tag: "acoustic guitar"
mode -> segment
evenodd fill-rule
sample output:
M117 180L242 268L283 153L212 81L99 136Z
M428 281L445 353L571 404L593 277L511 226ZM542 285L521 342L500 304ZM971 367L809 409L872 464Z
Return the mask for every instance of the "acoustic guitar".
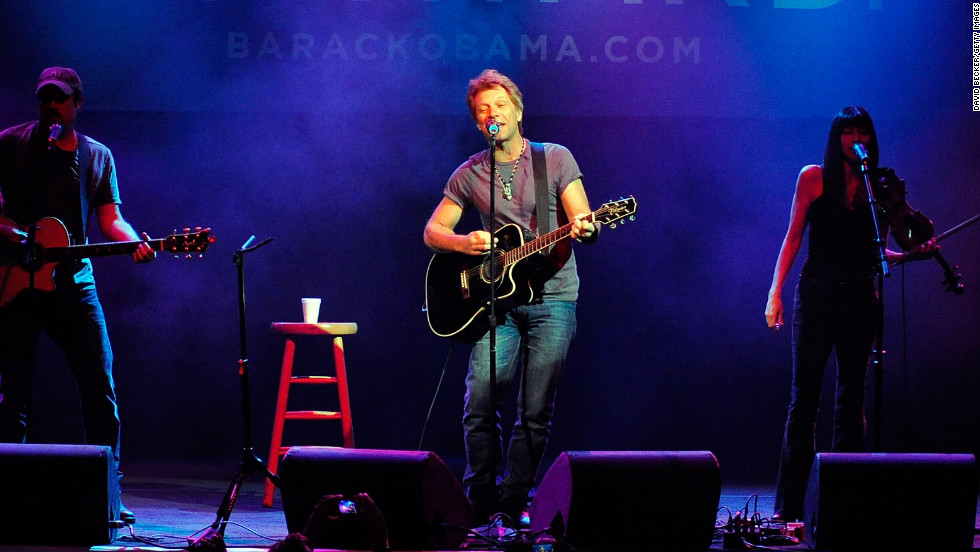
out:
M68 230L58 218L46 217L37 221L33 226L35 246L29 252L21 248L18 255L4 255L0 260L0 307L4 306L27 288L50 292L55 290L54 271L57 264L65 261L132 253L136 251L142 241L113 242L72 246ZM182 233L174 233L165 238L147 241L152 249L187 256L203 254L209 245L215 241L210 229L198 229L194 231L186 230ZM6 224L18 227L25 231L31 231L31 227L23 227L0 214L0 219Z
M425 309L430 329L439 337L452 337L465 342L475 342L489 330L487 315L491 288L490 273L494 274L496 305L502 311L517 305L527 304L535 300L537 292L531 281L535 268L533 260L536 254L570 236L573 224L569 223L540 237L525 241L527 237L533 237L533 233L514 224L507 224L493 233L498 243L492 260L490 254L478 256L455 253L435 254L430 261L426 275ZM616 222L628 217L632 220L636 210L636 200L631 197L609 202L585 217L589 221L616 228Z

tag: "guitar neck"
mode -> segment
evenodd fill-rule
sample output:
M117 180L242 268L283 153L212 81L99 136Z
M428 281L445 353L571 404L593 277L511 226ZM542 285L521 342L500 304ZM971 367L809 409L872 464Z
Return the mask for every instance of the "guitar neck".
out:
M131 254L137 250L142 241L128 241L124 242L113 242L72 246L45 248L44 257L46 262L59 262L67 260L74 260L125 254ZM147 241L154 251L163 251L165 239Z
M520 246L506 252L503 257L503 261L505 266L520 262L528 257L549 247L570 236L574 223L570 222L559 228L532 240ZM604 209L600 209L587 215L585 218L594 223L597 215Z

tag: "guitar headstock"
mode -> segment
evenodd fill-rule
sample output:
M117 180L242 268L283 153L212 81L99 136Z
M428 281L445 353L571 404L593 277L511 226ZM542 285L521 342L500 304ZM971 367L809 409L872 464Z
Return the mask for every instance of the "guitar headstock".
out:
M594 212L594 221L609 225L610 228L615 228L617 222L627 217L630 221L635 220L635 214L637 206L635 198L632 195L627 198L622 198L616 201L611 201L604 204Z
M203 229L198 227L193 231L186 227L181 234L176 232L163 239L162 249L177 255L183 254L187 256L196 255L201 255L205 252L209 245L215 241L215 237L211 233L211 228Z

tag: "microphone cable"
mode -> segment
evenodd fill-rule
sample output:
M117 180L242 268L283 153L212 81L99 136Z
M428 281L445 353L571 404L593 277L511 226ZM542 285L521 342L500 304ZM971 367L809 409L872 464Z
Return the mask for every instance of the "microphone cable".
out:
M449 363L455 343L455 341L451 340L450 344L441 374L431 401L423 426L418 446L417 451L422 451L422 446L427 429L428 424L431 418L434 407L447 371Z

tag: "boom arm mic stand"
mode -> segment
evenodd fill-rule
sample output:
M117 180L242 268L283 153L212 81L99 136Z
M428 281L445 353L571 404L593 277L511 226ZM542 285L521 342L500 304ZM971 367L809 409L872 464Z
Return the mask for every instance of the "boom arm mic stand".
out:
M237 266L239 301L240 357L238 364L238 372L242 391L243 427L244 443L240 465L228 488L218 509L216 519L200 538L192 542L191 550L195 543L222 538L245 476L262 472L278 487L280 478L269 470L265 463L255 454L253 447L250 408L249 379L249 362L247 357L244 278L243 262L245 254L255 250L271 242L274 238L269 238L253 246L251 245L256 236L252 235L233 256L233 260Z

